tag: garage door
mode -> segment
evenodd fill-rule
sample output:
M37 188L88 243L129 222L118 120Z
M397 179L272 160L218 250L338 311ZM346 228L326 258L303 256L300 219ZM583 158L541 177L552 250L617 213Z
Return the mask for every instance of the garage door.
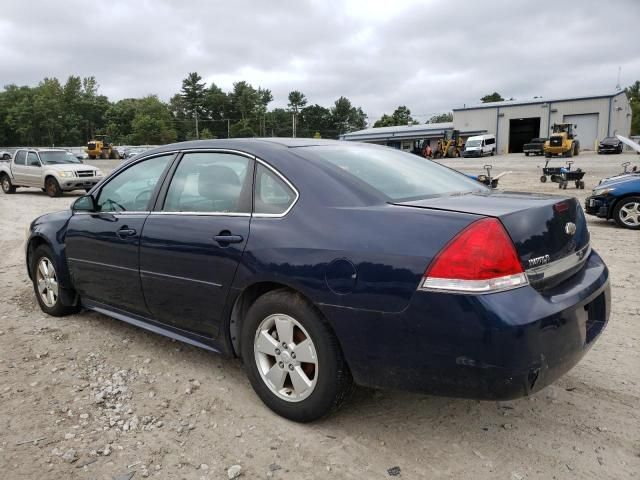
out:
M580 150L594 150L594 145L597 138L598 130L598 113L593 114L564 115L564 123L572 123L577 125L575 132L580 143Z

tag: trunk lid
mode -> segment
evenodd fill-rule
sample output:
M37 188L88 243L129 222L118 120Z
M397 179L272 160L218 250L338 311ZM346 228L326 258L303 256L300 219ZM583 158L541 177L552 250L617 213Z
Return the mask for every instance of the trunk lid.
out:
M395 203L401 206L458 212L499 218L512 240L522 265L532 285L539 289L551 288L577 272L582 268L590 250L587 224L580 203L574 198L548 195L510 192L493 192L489 193L474 193L439 197Z

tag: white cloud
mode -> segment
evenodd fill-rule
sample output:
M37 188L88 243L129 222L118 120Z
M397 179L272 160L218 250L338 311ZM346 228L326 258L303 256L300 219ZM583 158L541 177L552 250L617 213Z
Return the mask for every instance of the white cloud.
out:
M101 86L101 92L113 99L156 93L165 100L178 91L187 72L196 71L225 90L240 79L272 90L275 100L272 106L285 106L288 92L296 88L306 94L310 102L328 106L342 94L364 109L372 121L403 103L424 120L431 114L478 101L483 94L497 91L508 97L554 96L611 91L615 86L618 66L622 66L622 85L627 85L640 78L640 54L637 49L637 20L640 16L640 2L633 0L604 4L595 0L565 2L560 10L556 1L518 2L502 0L479 2L388 0L303 1L255 2L245 0L226 2L162 0L132 1L33 0L26 5L24 1L4 0L0 29L0 84L35 84L46 76L95 75Z

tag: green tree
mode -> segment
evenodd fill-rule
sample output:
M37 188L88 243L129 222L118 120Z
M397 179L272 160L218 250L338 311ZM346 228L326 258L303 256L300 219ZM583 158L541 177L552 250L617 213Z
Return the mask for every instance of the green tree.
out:
M625 88L625 92L629 100L632 113L631 122L631 135L640 135L640 81L637 80L631 85L629 87Z
M315 104L316 105L305 106L300 112L300 123L298 131L298 136L305 137L313 137L317 131L322 137L334 137L336 132L332 131L332 121L331 112L328 108Z
M206 83L201 81L202 77L196 72L190 72L182 82L181 93L183 101L183 106L186 117L194 119L194 126L196 137L197 139L199 132L198 120L203 116L206 95L205 91Z
M366 119L367 117L360 107L354 107L348 99L342 95L338 100L336 100L331 110L332 121L332 125L337 134L333 136L335 138L341 134L357 130L364 129L366 126Z
M434 115L426 122L424 122L428 124L439 123L448 123L453 122L453 113L451 112L446 112L448 113L443 113Z
M504 99L499 93L495 92L492 93L487 95L486 95L481 98L481 102L483 103L498 102L504 101Z
M410 110L405 106L398 106L394 112L390 115L384 114L380 119L375 122L373 126L374 128L391 126L408 125L410 121L412 123L416 122L411 116Z

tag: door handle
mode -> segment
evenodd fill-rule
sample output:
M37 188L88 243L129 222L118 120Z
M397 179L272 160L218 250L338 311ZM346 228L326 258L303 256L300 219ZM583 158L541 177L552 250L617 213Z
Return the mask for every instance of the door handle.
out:
M225 245L233 243L240 243L243 241L243 237L240 235L234 235L229 233L225 233L221 232L221 234L214 236L213 239L221 245Z
M129 237L136 235L137 231L134 229L124 226L118 230L117 234L120 238L124 238Z

